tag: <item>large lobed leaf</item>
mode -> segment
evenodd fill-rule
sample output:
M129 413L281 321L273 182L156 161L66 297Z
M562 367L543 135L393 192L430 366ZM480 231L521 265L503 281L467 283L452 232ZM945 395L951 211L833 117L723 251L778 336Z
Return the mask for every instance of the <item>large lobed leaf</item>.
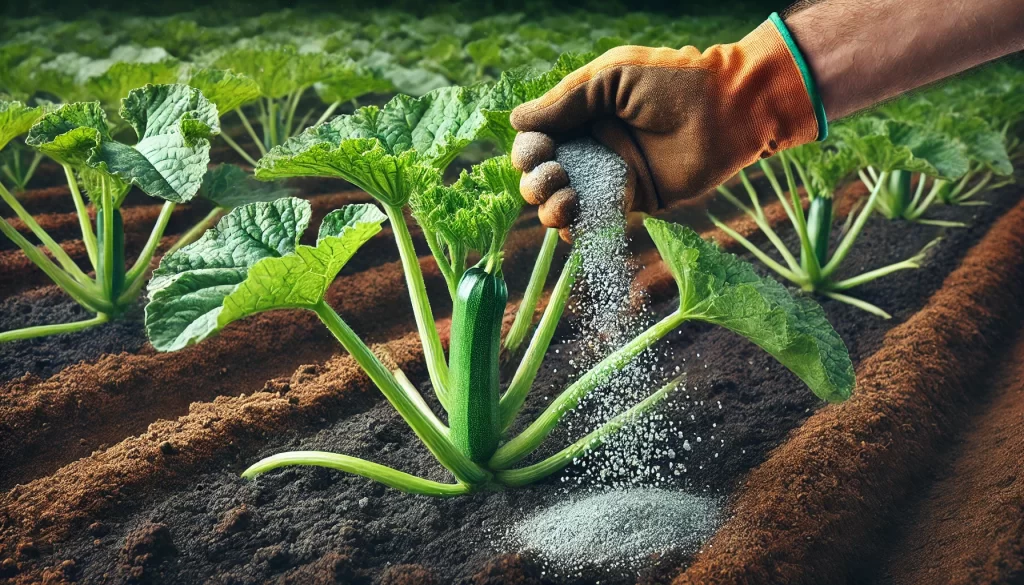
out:
M426 189L440 181L440 172L463 148L478 137L485 123L476 106L484 89L478 87L464 88L441 88L419 98L398 95L383 108L368 106L309 129L272 150L259 161L255 174L261 180L298 176L318 176L342 178L362 188L379 200L391 206L402 206L414 191Z
M10 101L0 100L0 151L4 148L12 139L27 132L44 114L43 106L30 107L19 101Z
M149 195L176 202L184 202L194 197L200 186L209 161L209 137L219 132L217 109L197 89L182 85L149 85L132 91L122 102L120 115L135 131L139 139L133 147L112 139L103 109L96 102L67 104L40 120L30 131L26 142L57 160L74 168L112 175L121 181L136 185Z
M760 277L751 265L705 241L690 228L648 217L644 224L679 286L680 309L687 317L720 325L745 337L769 353L803 380L818 397L833 402L848 399L855 385L854 370L845 344L827 321L820 306L808 298L791 296L785 288L774 280Z
M244 75L225 70L209 68L198 68L190 71L183 82L188 85L200 90L205 97L217 106L218 114L222 117L225 113L257 100L260 96L260 90L258 84L252 79Z
M327 215L320 227L316 246L299 245L299 239L310 221L311 210L308 202L294 197L267 203L252 203L234 209L196 242L163 259L149 286L149 302L146 308L146 328L154 347L162 351L174 351L206 339L234 321L262 311L286 308L310 308L319 303L337 274L362 245L380 230L386 216L372 204L349 205Z
M336 77L350 75L355 66L351 61L342 57L321 52L303 52L295 45L288 43L275 44L264 41L247 39L231 47L207 55L203 60L215 68L228 70L244 75L257 83L261 97L277 99L322 82L329 82Z
M882 171L903 170L946 179L955 179L965 174L969 167L969 159L963 145L946 135L921 125L890 119L883 119L862 115L835 126L835 133L843 145L857 155L861 164L870 165Z

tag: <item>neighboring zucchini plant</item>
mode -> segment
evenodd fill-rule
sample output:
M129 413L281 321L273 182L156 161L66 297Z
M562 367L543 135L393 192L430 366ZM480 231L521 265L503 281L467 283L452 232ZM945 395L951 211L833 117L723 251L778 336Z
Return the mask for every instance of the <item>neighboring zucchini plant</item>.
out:
M840 269L876 206L881 195L881 188L889 179L889 171L883 171L862 208L850 217L835 248L829 248L835 219L833 200L843 182L858 166L857 158L849 152L812 143L779 154L771 160L761 160L759 164L800 240L799 260L787 247L769 222L759 202L758 193L744 171L738 173L750 203L745 205L726 185L718 187L719 193L753 219L783 260L785 266L764 252L749 240L712 215L714 224L742 245L769 268L805 291L819 293L885 318L891 316L875 305L848 295L848 290L900 270L919 268L933 242L909 259L850 277L839 278ZM796 180L798 176L805 188L809 204L805 215ZM772 165L776 159L782 168L786 183L784 189Z
M844 401L854 388L854 371L845 346L813 300L791 297L779 283L758 277L750 265L717 249L688 228L651 219L645 225L679 285L679 308L604 359L558 395L535 421L515 437L509 433L532 387L573 287L580 257L573 253L564 265L527 348L505 392L501 392L499 369L500 333L508 295L502 271L505 241L523 204L518 188L520 176L505 156L489 159L466 171L451 186L441 183L442 170L470 143L486 136L506 145L511 137L507 117L508 104L531 96L526 83L509 83L487 91L480 87L439 89L420 98L396 97L383 108L366 107L313 127L269 152L256 168L257 179L314 176L342 178L369 192L384 210L372 204L349 205L326 215L314 246L298 244L312 216L308 202L292 198L237 207L194 243L163 259L150 284L145 323L153 345L161 351L174 351L209 338L234 321L265 310L302 308L314 311L455 480L453 484L429 480L348 455L322 452L285 452L257 462L243 473L246 478L287 465L317 465L359 474L403 491L434 496L455 496L481 490L528 485L556 472L669 395L679 381L671 381L631 408L549 458L517 468L517 464L537 450L565 414L591 392L613 378L620 368L686 321L702 321L721 325L758 344L801 378L818 397L830 401ZM388 220L398 247L431 384L443 412L435 413L401 370L388 368L326 302L326 292L343 266ZM421 226L449 290L453 304L449 357L444 351L406 219L407 206ZM532 323L536 308L520 307ZM542 251L540 261L550 266L549 254Z
M37 326L0 333L0 342L79 330L114 319L135 303L145 281L148 268L176 204L191 200L198 191L209 161L209 138L219 132L216 110L197 89L182 85L150 85L131 91L122 103L120 115L135 131L139 140L132 146L113 139L103 108L97 102L69 103L44 116L29 129L26 143L63 166L79 219L83 239L95 277L89 276L6 189L0 188L4 200L54 259L49 257L6 221L0 221L0 230L74 300L97 315L81 322ZM132 185L165 202L142 252L131 267L126 267L123 223L120 207ZM19 104L6 104L7 112L22 111L22 116L4 119L3 137L16 133L36 114ZM80 183L96 211L96 224L94 229Z
M322 101L327 105L313 125L319 124L327 119L343 104L351 102L366 94L391 91L391 84L372 71L340 56L316 51L306 52L291 44L279 44L254 40L245 40L200 57L201 61L217 69L230 71L233 75L249 80L255 90L247 100L234 103L232 107L261 156L266 154L268 150L284 142L306 128L317 108L309 108L304 113L299 110L300 104L309 89L314 88ZM254 166L257 162L236 141L225 135L226 141L242 158ZM241 108L251 102L256 104L256 120L261 128L262 136L257 133L249 117Z

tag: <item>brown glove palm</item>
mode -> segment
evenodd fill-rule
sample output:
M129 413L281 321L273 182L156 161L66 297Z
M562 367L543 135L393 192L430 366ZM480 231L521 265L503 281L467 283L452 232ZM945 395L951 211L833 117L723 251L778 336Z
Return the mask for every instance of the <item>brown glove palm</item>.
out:
M567 227L574 219L577 202L564 171L554 159L554 140L586 132L621 156L631 169L625 209L653 212L683 198L696 197L712 189L744 167L779 150L813 141L819 134L819 124L805 76L794 54L776 23L770 19L737 43L714 46L702 53L692 46L680 50L631 46L615 48L571 74L543 96L513 110L511 123L519 132L512 153L512 162L524 173L520 189L528 203L540 205L540 221L551 227Z

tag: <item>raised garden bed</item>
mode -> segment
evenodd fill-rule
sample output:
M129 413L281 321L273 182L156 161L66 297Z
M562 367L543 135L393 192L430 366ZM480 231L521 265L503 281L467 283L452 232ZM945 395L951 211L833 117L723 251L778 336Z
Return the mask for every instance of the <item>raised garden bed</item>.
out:
M145 577L164 582L243 582L333 580L339 582L507 582L515 575L527 582L560 583L666 581L692 561L693 547L643 562L629 570L585 567L572 570L554 567L516 546L507 533L517 520L563 499L589 468L578 465L533 488L444 500L405 495L356 477L326 470L294 469L272 473L249 483L237 473L258 457L289 449L324 449L368 457L429 478L444 479L440 469L369 382L316 326L308 314L276 311L235 326L213 342L176 354L152 354L139 340L139 321L124 322L125 334L112 337L104 327L42 341L25 341L3 347L6 364L34 354L28 375L5 383L3 404L5 444L23 446L2 458L7 492L0 502L7 575L29 583L47 571L72 579L126 581ZM661 366L686 370L686 390L663 410L681 432L665 441L686 473L665 473L666 485L716 498L728 510L758 496L755 489L736 490L790 433L843 406L824 409L787 370L750 344L721 329L688 325L653 348ZM859 373L880 360L893 326L916 339L905 323L926 307L971 248L1019 198L1019 190L1004 189L986 196L992 206L943 209L943 218L969 221L969 229L906 229L875 217L850 260L852 267L906 258L942 230L944 237L924 268L864 286L862 296L894 313L891 322L867 317L849 305L825 301L826 313L848 345ZM389 292L402 285L394 254L381 245L379 255L338 279L328 298L352 325L420 382L426 384L404 297ZM571 378L572 326L564 326L525 410L527 421ZM516 232L507 267L510 281L525 279L540 232L527 216ZM663 267L654 263L639 276L652 292L655 315L673 306ZM12 307L23 299L48 298L54 311L69 310L45 288L7 297ZM62 358L60 338L72 337L83 356ZM1017 211L996 224L1001 234L1020 227ZM423 260L431 289L441 293L443 282ZM106 357L113 339L128 344L127 353ZM303 349L282 360L273 350L283 344ZM963 364L962 376L984 367L981 357ZM964 327L976 322L983 340L989 329L971 312ZM991 284L979 280L977 295L989 295ZM1006 307L994 303L986 314L1005 315ZM570 436L559 429L552 444L564 444ZM727 538L735 517L715 539ZM45 311L22 318L50 318ZM699 553L697 571L708 561Z

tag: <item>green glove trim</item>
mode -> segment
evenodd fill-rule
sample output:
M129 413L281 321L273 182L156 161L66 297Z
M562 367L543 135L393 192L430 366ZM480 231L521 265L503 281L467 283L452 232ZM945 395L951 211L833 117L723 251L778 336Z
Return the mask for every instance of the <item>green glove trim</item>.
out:
M776 27L792 53L802 77L814 110L819 131L817 141L825 140L828 134L828 124L823 103L809 68L791 33L778 13L771 13L769 19Z

